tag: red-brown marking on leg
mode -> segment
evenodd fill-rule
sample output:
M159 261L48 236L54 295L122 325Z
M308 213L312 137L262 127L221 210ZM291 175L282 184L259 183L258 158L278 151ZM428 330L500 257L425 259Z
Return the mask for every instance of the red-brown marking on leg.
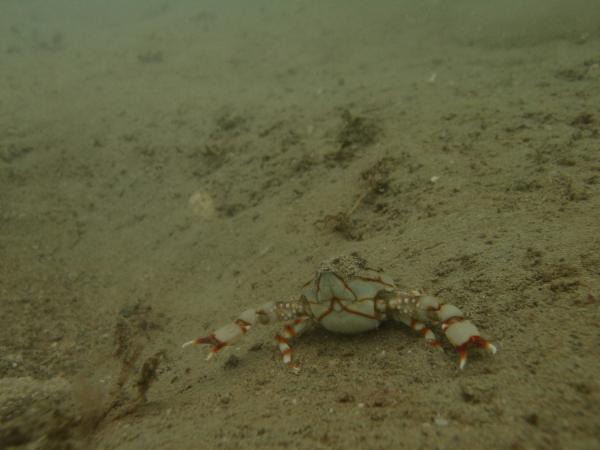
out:
M413 319L411 319L411 325L410 325L413 330L416 331L424 337L425 337L427 333L431 331L430 329L426 327L423 323L417 320ZM421 328L419 329L418 327L420 324Z
M212 349L211 348L212 353L216 353L220 350L227 345L225 342L218 341L217 344L214 345Z
M216 338L214 334L212 334L206 337L200 337L184 345L195 344L207 344L212 345L211 354L216 354L220 350L227 345L227 342L221 341Z
M464 344L456 348L459 354L459 369L463 369L466 363L467 355L467 344Z
M468 343L475 346L482 348L486 348L488 346L488 342L480 336L471 336L469 339Z
M251 324L239 318L235 320L235 323L239 326L241 330L244 334L250 329L251 325Z
M430 340L428 341L427 341L430 346L437 348L441 348L441 342L437 340Z
M200 337L194 340L192 344L209 344L215 346L222 342L215 337L215 336L216 335L212 334L206 337Z
M288 344L288 340L284 337L278 334L275 337L276 341L281 344L282 343L287 345Z
M420 330L419 329L419 333L424 337L432 330L428 329L430 328L424 327Z
M459 366L461 370L465 367L467 359L467 352L468 348L474 346L482 348L492 353L496 353L497 350L495 346L477 334L469 337L467 341L460 345L456 347L459 354Z
M444 321L443 322L441 326L442 330L445 331L448 327L454 323L464 321L464 317L460 316L453 316L448 318Z

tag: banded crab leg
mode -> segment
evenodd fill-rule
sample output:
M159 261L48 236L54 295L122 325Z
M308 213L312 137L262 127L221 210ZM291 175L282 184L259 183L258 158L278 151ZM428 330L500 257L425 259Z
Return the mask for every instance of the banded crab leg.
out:
M302 333L309 323L309 316L305 316L296 319L290 324L286 324L282 332L276 335L275 339L277 341L279 350L282 356L283 362L288 365L291 365L292 361L292 349L289 344L288 340Z
M425 340L427 344L443 352L443 349L440 342L434 332L423 322L397 312L393 313L394 319L399 321L403 323L422 336Z
M424 323L439 323L449 342L455 347L459 354L459 368L464 370L467 360L467 350L471 347L480 347L494 355L497 351L496 346L482 337L478 329L470 320L466 319L463 312L456 306L440 302L437 298L417 290L405 292L395 290L392 297L387 302L387 308L396 319L408 324L415 330L420 332L428 342L435 346L439 346L439 342L431 330L426 327Z
M195 344L207 344L212 346L211 350L206 359L210 359L218 353L223 347L231 345L243 337L255 323L266 324L275 321L294 321L291 325L287 325L282 333L276 337L285 362L291 362L291 349L286 341L301 331L306 325L307 315L303 304L299 301L292 301L288 302L267 302L255 309L251 308L242 312L236 320L220 328L207 336L197 338L183 344L183 348Z

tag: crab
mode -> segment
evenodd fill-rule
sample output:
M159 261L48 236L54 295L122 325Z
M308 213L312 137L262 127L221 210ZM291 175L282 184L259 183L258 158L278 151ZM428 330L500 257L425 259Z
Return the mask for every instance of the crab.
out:
M497 352L496 346L482 337L477 327L467 319L458 307L443 302L421 290L401 290L390 276L380 270L368 267L366 260L356 254L334 258L322 263L318 268L313 279L304 285L298 298L290 301L267 302L257 308L246 309L237 319L208 335L185 343L184 347L194 344L207 344L212 346L207 358L212 358L223 348L236 342L257 323L266 324L276 321L286 321L283 329L275 338L284 363L293 367L290 339L300 334L312 323L316 323L328 330L338 333L355 334L377 329L381 323L387 320L396 320L408 326L423 336L428 345L442 350L441 343L427 324L439 324L447 339L458 352L460 369L464 369L467 361L467 350L472 347L482 348L492 354Z

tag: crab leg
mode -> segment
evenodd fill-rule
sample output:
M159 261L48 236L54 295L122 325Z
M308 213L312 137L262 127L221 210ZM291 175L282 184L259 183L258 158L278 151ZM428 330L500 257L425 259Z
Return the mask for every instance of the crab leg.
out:
M387 301L387 307L393 314L395 318L410 318L412 328L423 333L426 339L430 340L433 333L428 337L429 330L421 322L441 323L441 327L450 343L456 348L459 354L459 366L462 370L466 365L468 348L473 346L483 348L494 355L497 350L493 344L481 337L479 330L472 322L464 317L464 313L456 306L443 303L431 295L427 295L420 291L415 290L410 292L394 291L394 296Z
M218 329L207 336L197 338L191 341L184 343L183 347L194 344L208 344L212 346L211 350L206 359L210 359L225 346L231 345L240 339L255 323L267 324L273 321L280 320L289 320L307 317L304 310L304 306L298 301L291 301L289 302L268 302L255 309L251 308L241 313L239 317L234 321ZM283 352L280 342L280 350Z
M292 349L289 344L288 340L299 334L305 329L308 324L308 315L294 320L291 324L286 324L281 333L277 334L275 338L278 344L279 349L282 355L283 361L286 364L291 364L292 360Z
M427 344L442 351L443 349L440 342L437 338L434 332L429 328L420 320L412 319L406 316L399 314L395 314L394 318L408 326L416 332L422 335L425 340Z

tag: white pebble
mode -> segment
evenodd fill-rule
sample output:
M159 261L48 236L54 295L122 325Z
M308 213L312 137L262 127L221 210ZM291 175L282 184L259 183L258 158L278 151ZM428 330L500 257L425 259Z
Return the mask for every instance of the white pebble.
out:
M442 427L448 426L449 423L448 420L440 417L435 417L434 420L435 425Z

